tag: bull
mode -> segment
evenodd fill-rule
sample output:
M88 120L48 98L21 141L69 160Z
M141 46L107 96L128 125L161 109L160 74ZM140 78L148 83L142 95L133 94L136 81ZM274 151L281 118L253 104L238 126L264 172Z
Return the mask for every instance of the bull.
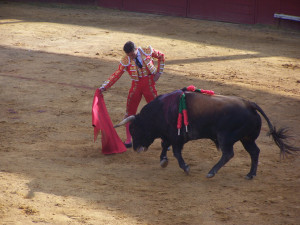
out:
M191 140L204 139L211 139L222 153L220 160L214 165L207 175L208 178L214 177L217 172L234 156L233 146L236 142L240 141L245 149L249 154L251 158L251 168L245 179L251 179L256 175L260 150L256 143L256 140L260 134L262 122L259 112L267 122L269 129L269 134L279 148L281 155L290 154L294 151L299 151L299 149L288 144L287 139L289 138L286 128L281 128L277 130L272 124L267 116L261 108L255 103L235 96L209 95L189 91L186 88L159 96L142 108L139 114L128 117L114 127L122 126L130 121L130 132L132 136L134 150L139 152L146 151L156 138L162 138L162 151L160 157L160 163L162 167L166 167L168 163L167 152L168 148L172 146L173 153L179 164L187 175L191 169L185 162L182 156L182 151L184 144ZM187 112L189 120L187 131L183 125L179 134L176 126L179 109L178 104L181 94L185 92Z

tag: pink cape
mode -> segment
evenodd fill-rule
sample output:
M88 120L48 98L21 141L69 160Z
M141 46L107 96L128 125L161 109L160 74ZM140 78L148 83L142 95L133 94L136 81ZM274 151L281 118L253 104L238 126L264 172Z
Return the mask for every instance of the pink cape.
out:
M102 143L102 153L104 154L108 154L121 153L126 151L127 150L114 128L111 120L107 111L103 96L99 89L97 89L94 96L92 110L92 124L94 127L94 142L95 142L99 133L99 131L101 131Z

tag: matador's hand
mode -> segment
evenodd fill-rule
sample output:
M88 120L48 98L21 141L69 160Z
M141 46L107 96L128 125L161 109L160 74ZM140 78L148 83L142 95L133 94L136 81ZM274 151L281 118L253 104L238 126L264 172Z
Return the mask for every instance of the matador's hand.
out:
M100 92L103 93L106 89L103 87L99 87Z

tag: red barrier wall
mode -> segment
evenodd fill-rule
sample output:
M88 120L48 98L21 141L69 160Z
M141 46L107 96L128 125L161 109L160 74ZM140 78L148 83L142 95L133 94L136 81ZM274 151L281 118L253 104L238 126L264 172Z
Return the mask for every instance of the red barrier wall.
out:
M123 8L124 10L151 13L155 13L168 15L179 16L185 17L186 15L187 4L188 0L150 0L152 1L146 0L126 0L125 2L124 0Z
M281 0L280 3L280 13L286 14L290 14L296 16L300 16L300 0Z
M259 23L260 24L286 25L291 24L300 29L300 22L298 22L274 18L274 13L279 13L294 16L300 16L300 0L15 0L21 2L52 2L65 3L86 4L90 4L108 8L139 12L152 13L167 15L193 18L227 22L251 24Z
M251 24L255 23L255 4L256 0L209 0L211 1L203 0L190 0L190 2L187 16L193 18L212 20L231 22Z
M91 5L95 5L97 2L97 0L16 0L14 1L21 2L42 2L53 3L57 3L74 4L80 4Z
M250 24L278 24L282 20L274 18L274 13L281 13L296 16L300 16L300 0L151 0L153 1L145 0L112 0L108 1L102 0L96 0L97 5L105 7L116 8L123 10L169 15L193 18L219 21ZM292 21L283 21L286 23L296 23ZM296 22L299 26L300 28L299 22Z
M99 6L104 7L116 9L120 9L123 10L123 0L96 0L96 4Z

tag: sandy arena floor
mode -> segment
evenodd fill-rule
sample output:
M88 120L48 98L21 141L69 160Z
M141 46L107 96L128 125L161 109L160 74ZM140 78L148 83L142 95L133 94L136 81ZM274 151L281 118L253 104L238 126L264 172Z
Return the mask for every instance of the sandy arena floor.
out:
M150 45L166 54L165 72L156 85L160 95L192 84L203 89L210 89L220 94L241 96L256 102L262 107L274 124L280 127L289 127L295 138L293 144L300 146L300 32L282 30L260 26L241 25L121 11L99 8L58 5L27 5L0 1L0 224L73 224L97 224L114 225L118 224L211 225L216 224L235 225L283 225L300 223L300 153L280 161L279 149L267 135L267 123L263 121L262 132L257 142L261 150L257 177L251 181L243 179L250 169L250 158L239 142L235 146L235 156L213 179L206 179L206 174L219 159L220 154L210 140L199 140L186 144L182 155L191 167L190 175L186 176L178 166L176 159L169 153L169 166L163 170L159 165L160 141L156 140L147 153L137 154L131 149L121 155L102 155L100 138L93 144L93 129L91 125L91 109L94 92L115 70L122 55L122 46L130 39L140 46ZM125 74L104 96L113 123L119 122L124 116L126 99L130 84L129 76ZM117 128L120 138L125 139L125 128Z

